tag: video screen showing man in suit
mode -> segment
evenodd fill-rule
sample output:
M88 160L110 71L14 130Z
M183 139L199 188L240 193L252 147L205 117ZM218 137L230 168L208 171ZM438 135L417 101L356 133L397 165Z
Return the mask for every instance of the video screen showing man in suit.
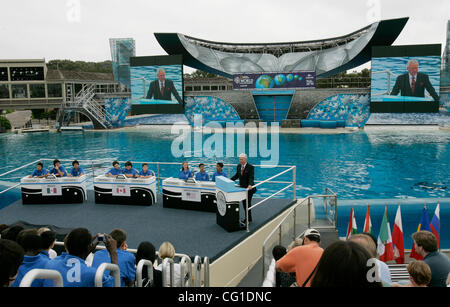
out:
M441 61L440 56L429 55L431 56L407 56L385 57L372 57L372 63L371 86L371 102L439 102L440 78L440 69Z
M397 77L395 84L391 93L391 95L396 96L400 93L401 96L420 97L425 97L425 88L429 94L435 101L439 101L439 97L431 83L428 75L419 71L419 62L414 59L408 61L407 66L407 70L408 72Z
M175 104L179 104L183 105L182 67L181 65L155 65L153 66L136 66L130 67L132 100L132 104L137 105Z

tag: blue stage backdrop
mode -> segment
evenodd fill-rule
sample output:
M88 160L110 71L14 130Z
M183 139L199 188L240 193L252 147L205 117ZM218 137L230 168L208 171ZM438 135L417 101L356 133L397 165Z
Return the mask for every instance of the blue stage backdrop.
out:
M440 68L441 60L440 56L405 56L401 57L376 57L372 58L371 93L371 101L376 102L402 101L406 102L423 101L434 101L433 94L429 92L427 88L428 80L438 97L439 96L440 84ZM415 94L411 90L410 79L408 83L408 74L407 65L410 60L415 60L418 64L418 70ZM425 87L423 95L419 89Z
M315 88L316 84L316 75L314 71L292 71L294 72L272 73L251 73L233 74L233 89L273 89L304 88Z

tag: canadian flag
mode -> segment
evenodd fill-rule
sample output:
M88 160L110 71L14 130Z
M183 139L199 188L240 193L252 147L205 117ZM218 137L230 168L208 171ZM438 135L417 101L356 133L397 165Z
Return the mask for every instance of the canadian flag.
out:
M400 205L399 204L397 211L395 219L395 222L392 235L392 239L394 246L394 258L397 264L403 264L405 260L404 251L404 239L403 235L402 222Z

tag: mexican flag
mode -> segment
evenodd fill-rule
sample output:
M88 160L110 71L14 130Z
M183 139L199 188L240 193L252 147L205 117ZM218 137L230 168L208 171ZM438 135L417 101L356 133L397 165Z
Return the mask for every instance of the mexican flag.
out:
M372 225L370 215L370 205L368 205L366 215L364 226L364 232L373 234L372 227Z
M388 262L386 261L394 260L394 256L392 239L390 226L388 221L387 206L386 207L385 212L383 217L378 238L378 246L377 251L381 261Z
M352 206L351 210L349 222L347 232L346 239L348 240L351 236L352 234L356 234L357 232L357 227L354 212L354 210Z
M403 235L402 222L400 205L399 204L398 209L396 214L394 227L392 235L392 239L394 246L394 257L397 264L403 264L405 260L404 251L404 239Z

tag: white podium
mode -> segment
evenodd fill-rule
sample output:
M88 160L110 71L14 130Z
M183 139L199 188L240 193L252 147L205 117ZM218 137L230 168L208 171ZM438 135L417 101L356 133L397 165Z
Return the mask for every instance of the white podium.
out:
M42 178L35 178L23 177L20 184L22 196L22 204L59 204L82 203L87 200L86 185L87 176L83 175L79 177L57 177L53 175L49 175L48 177Z
M123 175L119 175L116 177L108 177L104 175L94 177L94 182L95 202L105 204L134 205L150 206L156 202L156 179L154 176L149 178L128 178Z
M236 186L234 181L222 176L218 176L220 177L216 177L216 191L217 207L216 220L217 224L229 232L246 229L240 225L240 202L247 199L247 190L243 188Z

